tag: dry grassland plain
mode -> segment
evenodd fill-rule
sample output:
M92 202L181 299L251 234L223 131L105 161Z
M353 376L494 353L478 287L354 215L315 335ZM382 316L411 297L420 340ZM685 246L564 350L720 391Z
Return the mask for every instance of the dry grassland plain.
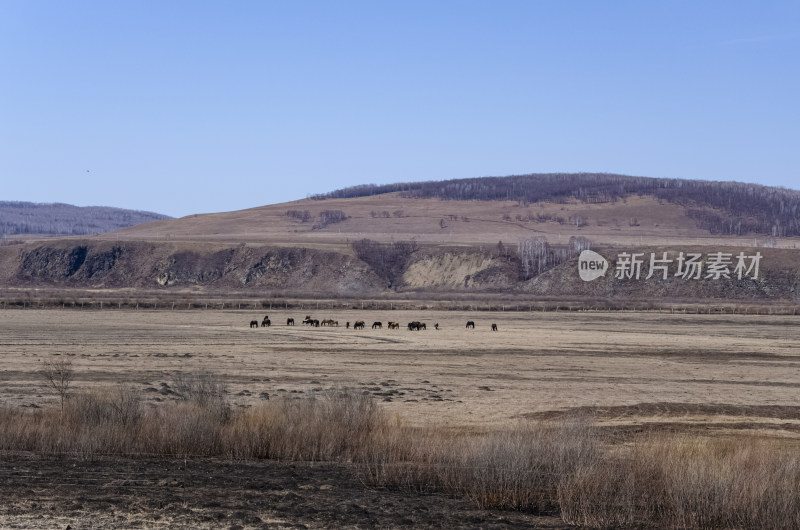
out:
M0 402L11 407L43 407L56 404L56 397L45 390L38 373L43 359L61 355L74 361L76 390L117 383L131 384L153 402L174 400L171 388L176 372L211 371L226 383L233 406L247 407L268 399L309 395L337 385L373 394L386 409L414 425L433 425L462 432L500 431L526 418L550 419L577 410L590 413L600 426L622 431L642 428L728 432L745 430L787 440L800 438L800 317L771 315L693 315L658 313L593 313L385 311L336 311L312 316L338 320L339 327L306 328L299 311L269 313L272 327L251 329L248 322L262 319L266 313L253 311L156 311L5 310L0 313ZM408 331L405 324L413 319L427 322L428 331ZM345 329L346 321L366 320L366 330ZM387 321L400 321L401 330L387 330ZM467 320L475 321L476 329L464 329ZM382 321L382 329L370 329L374 321ZM298 325L285 326L290 316ZM497 323L499 331L491 332L490 324Z
M271 328L249 328L252 320L260 322L266 313L252 310L75 310L0 309L0 403L9 441L26 427L37 434L0 453L0 526L21 528L172 527L213 528L327 527L512 528L581 526L770 527L800 525L797 494L800 441L800 317L792 315L710 315L634 312L317 311L313 318L338 320L339 327L306 328L301 311L270 311ZM338 417L315 416L311 404L324 403L332 388L349 390L394 417L366 445L355 444L357 458L297 458L286 460L212 452L210 457L164 453L94 453L95 436L114 432L74 423L41 381L42 361L62 358L73 362L75 395L125 384L157 411L173 411L168 421L192 443L216 431L208 409L181 408L175 390L180 374L215 373L225 385L237 427L280 410L297 410L285 426L318 425L291 438L289 427L270 440L314 447L314 440L349 440L353 435ZM13 448L38 446L37 437L58 444L61 436L78 442L66 453ZM602 460L595 459L592 439L603 441ZM408 331L407 322L425 321L426 331ZM366 321L365 330L346 329L345 322ZM580 427L587 418L599 435ZM389 320L401 323L401 329L386 329ZM153 434L153 420L139 425ZM126 434L124 440L138 439L135 429ZM576 413L578 430L569 430ZM295 399L319 395L321 400Z

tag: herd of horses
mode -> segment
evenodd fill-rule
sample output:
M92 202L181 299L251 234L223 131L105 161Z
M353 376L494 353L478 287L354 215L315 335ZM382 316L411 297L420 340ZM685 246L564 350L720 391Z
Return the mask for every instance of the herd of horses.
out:
M340 322L330 319L325 319L321 321L317 319L313 319L309 314L301 321L304 325L312 327L338 327ZM427 326L425 322L413 321L407 324L408 330L413 331L427 330ZM366 326L366 322L362 320L358 320L353 323L352 328L355 330L363 330ZM261 322L260 327L271 327L271 321L267 314ZM390 329L400 329L400 323L393 321L389 321L386 326ZM374 321L371 327L373 329L382 329L383 325L381 321ZM466 325L466 329L475 329L475 321L467 321ZM256 320L250 320L250 328L258 328L260 323ZM286 326L294 326L295 322L294 318L287 318ZM498 331L498 327L496 323L491 323L491 331ZM348 320L344 326L350 330L351 324ZM438 322L433 326L436 331L440 329Z

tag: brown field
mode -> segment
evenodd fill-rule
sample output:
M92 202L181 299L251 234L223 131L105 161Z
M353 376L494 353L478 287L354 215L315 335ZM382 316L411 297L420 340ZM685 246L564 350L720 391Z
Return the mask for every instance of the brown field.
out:
M459 429L496 429L522 417L549 415L574 408L596 407L601 423L691 422L753 422L787 436L800 427L800 339L800 316L678 315L659 313L592 313L385 311L338 311L313 316L339 320L339 327L308 328L300 323L304 315L298 311L270 313L272 328L249 329L249 320L264 318L261 311L152 311L6 310L0 316L3 368L0 372L0 401L15 406L42 406L55 399L41 390L36 374L42 358L59 354L74 359L78 387L122 382L139 386L156 401L170 398L168 386L175 371L208 370L222 375L235 405L246 406L285 394L306 394L335 385L364 389L384 400L387 408L418 424L433 422ZM427 322L428 331L411 332L404 328L411 319ZM345 328L345 322L367 321L364 332ZM798 419L786 418L785 408L798 407ZM387 330L388 320L401 322L401 330ZM475 320L476 330L465 330L466 320ZM383 329L369 329L374 320L383 322ZM285 326L287 317L293 317L298 325ZM490 323L498 323L499 332L490 332Z
M362 388L385 400L387 408L418 424L433 422L459 429L495 429L522 417L548 415L574 408L596 407L602 422L621 423L664 422L753 422L785 434L800 428L800 316L680 315L657 313L592 313L385 311L338 311L313 316L339 320L339 327L308 328L300 323L304 315L298 311L270 313L272 328L249 329L249 320L264 318L261 311L66 311L6 310L0 316L3 368L0 372L0 401L17 406L42 406L54 399L41 390L37 375L42 357L64 355L74 360L78 387L125 382L139 386L156 401L170 398L168 386L175 371L208 370L219 374L228 385L234 405L246 406L285 394L307 394L332 385ZM404 328L411 319L427 322L428 331L411 332ZM782 407L798 407L798 419L783 418ZM345 328L345 322L367 321L364 332ZM401 330L387 330L388 320L401 322ZM476 321L476 330L465 330L466 320ZM373 321L382 321L383 329L370 330ZM285 326L287 317L294 317L297 326ZM490 332L490 323L498 323L499 332Z
M338 319L340 327L311 329L302 325L301 311L270 311L271 328L249 329L250 320L262 320L264 311L10 310L0 311L0 404L9 409L26 410L58 406L56 397L45 390L38 375L42 359L63 356L74 361L76 391L125 382L144 394L150 404L172 402L176 372L214 371L226 383L229 401L239 410L288 397L303 397L335 387L347 387L376 396L384 410L398 415L410 427L431 427L460 436L505 431L528 419L551 421L576 412L589 415L600 429L620 443L645 433L688 433L724 439L751 436L797 450L800 445L800 317L788 315L681 315L665 313L372 311L311 312L315 318ZM77 454L57 458L3 453L0 526L82 526L237 525L248 527L284 524L378 526L466 526L561 525L558 519L507 512L481 512L452 497L407 495L365 488L338 468L200 461L109 458L87 468ZM404 325L413 319L427 322L428 331L409 332ZM365 320L366 330L344 329L345 321ZM388 320L401 322L401 330L387 330ZM100 515L107 506L116 506L114 515ZM465 330L466 320L475 320L476 330ZM369 329L374 320L383 322L383 329ZM296 327L285 326L287 316L296 319ZM36 473L56 478L34 479Z

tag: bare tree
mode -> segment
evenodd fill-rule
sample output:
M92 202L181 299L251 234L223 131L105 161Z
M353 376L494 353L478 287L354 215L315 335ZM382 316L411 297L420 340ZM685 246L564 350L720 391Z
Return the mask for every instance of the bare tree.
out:
M353 250L358 258L368 264L378 276L387 281L388 287L398 286L402 281L402 276L410 262L412 257L419 249L417 243L413 241L401 241L390 243L382 243L367 239L362 239L352 243Z
M69 391L74 375L74 368L71 360L63 358L53 358L42 361L43 366L41 374L46 387L56 392L60 398L61 410L63 415L64 403Z

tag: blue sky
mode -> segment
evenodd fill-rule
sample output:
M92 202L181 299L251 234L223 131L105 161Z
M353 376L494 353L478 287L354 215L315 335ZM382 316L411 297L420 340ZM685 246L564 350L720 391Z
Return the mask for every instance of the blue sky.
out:
M226 211L296 199L350 185L545 172L603 171L637 175L744 181L800 189L800 2L670 1L655 2L541 1L364 2L346 1L237 2L163 1L115 2L0 0L0 200L52 201L150 210L177 216L201 212Z

